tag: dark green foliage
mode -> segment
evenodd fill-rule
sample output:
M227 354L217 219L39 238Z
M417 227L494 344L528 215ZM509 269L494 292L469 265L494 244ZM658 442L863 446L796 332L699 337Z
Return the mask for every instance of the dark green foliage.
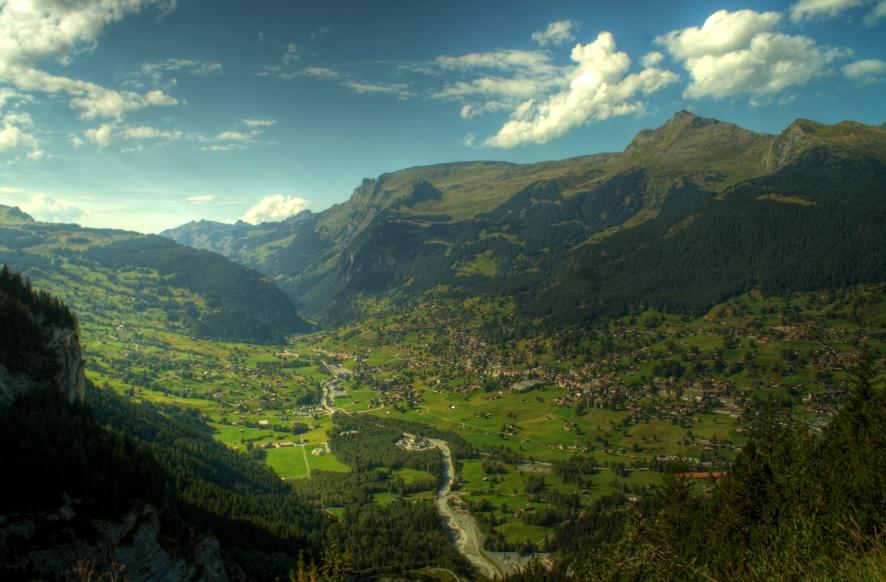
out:
M597 474L599 465L597 460L593 457L585 455L573 455L565 461L555 463L553 469L555 474L559 477L566 483L576 483L580 478Z
M441 463L440 454L437 450L423 451L406 451L395 446L395 442L406 432L422 436L447 440L454 462L460 458L469 458L475 455L473 448L458 435L440 430L426 425L393 419L387 419L338 414L334 417L337 427L330 433L331 445L337 457L344 462L359 471L380 467L395 469L406 467L423 470L435 475L439 475Z
M168 502L169 511L188 523L214 534L221 543L223 558L236 564L256 579L269 579L287 573L300 549L316 556L328 522L312 504L299 497L266 466L230 450L212 439L212 431L197 416L173 407L160 407L148 404L133 406L109 391L89 390L88 398L100 422L134 437L156 457L162 467L162 474L158 476L175 495Z
M364 574L380 572L401 572L428 565L437 565L452 568L464 569L464 564L440 524L440 518L433 504L403 501L382 507L374 504L365 504L361 506L350 506L346 509L342 526L344 545L352 557L354 569Z
M50 386L21 395L10 407L0 411L0 472L4 477L4 495L0 496L0 512L13 512L53 510L63 504L63 494L77 500L78 505L96 517L117 517L138 503L149 503L159 506L165 503L166 487L158 461L130 436L119 432L106 430L97 424L89 408L77 402L70 404L55 387Z
M362 418L356 415L348 416L339 414L335 417L336 427L330 433L330 446L340 460L358 471L364 471L375 468L399 469L405 467L427 471L435 475L439 475L442 461L438 450L421 451L407 451L394 445L403 434L402 430L384 425L372 419Z
M64 303L45 292L34 290L27 280L4 265L0 271L0 347L0 363L12 374L24 373L39 381L52 378L58 369L57 357L49 346L51 329L55 327L76 330L77 324L76 319Z
M550 323L566 324L639 308L653 308L673 312L701 312L726 299L755 288L769 294L845 286L865 282L880 282L886 272L886 229L886 214L878 198L886 189L886 168L879 161L861 158L836 160L823 153L814 153L770 176L740 185L722 199L709 199L699 211L687 218L663 216L576 250L563 264L552 284L536 294L528 305L530 313L549 316ZM807 204L785 203L764 198L774 192L783 197L796 196Z
M194 330L201 335L227 340L278 341L283 334L308 330L310 326L298 316L290 299L269 281L256 272L239 266L217 254L182 246L159 236L147 236L128 239L92 248L84 253L85 257L112 269L139 268L155 270L163 277L168 277L173 285L186 288L205 297L210 312L201 314L194 323Z

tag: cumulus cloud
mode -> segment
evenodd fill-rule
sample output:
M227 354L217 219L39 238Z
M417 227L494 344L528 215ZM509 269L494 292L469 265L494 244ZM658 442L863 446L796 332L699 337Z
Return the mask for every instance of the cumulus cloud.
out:
M38 220L58 223L63 222L67 223L79 221L89 216L89 212L71 205L65 202L53 198L45 194L40 193L34 195L25 203L20 206L21 210L29 214Z
M780 23L781 15L774 12L757 13L751 10L732 12L721 10L709 16L701 27L693 27L672 31L656 38L655 42L665 48L675 59L680 60L690 76L690 82L683 94L688 98L724 98L742 94L748 94L753 102L771 96L789 87L805 84L812 79L827 73L828 67L834 60L847 55L849 51L819 46L808 37L788 35L774 30Z
M31 131L33 124L31 117L25 112L8 112L0 120L0 152L7 153L14 153L23 152L25 159L33 161L39 160L44 156L44 152L41 148L41 142Z
M289 197L282 194L275 194L261 199L258 203L247 210L239 219L250 224L259 224L264 222L281 221L289 217L297 214L309 206L309 202L299 197Z
M850 9L866 4L868 0L800 0L791 7L790 14L792 20L799 21L821 18L833 18Z
M848 64L843 67L843 73L847 78L864 83L868 83L886 80L886 61L873 59L855 61Z
M537 31L532 34L532 40L541 46L558 45L575 40L573 32L579 27L577 22L570 20L553 21L548 25L544 31Z
M0 67L0 79L22 91L69 94L71 106L81 110L82 118L106 117L119 118L127 112L145 107L175 105L177 101L161 91L152 91L145 94L109 89L94 83L51 74L37 68L44 59L55 58L64 65L78 53L94 46L104 28L128 15L154 6L166 11L175 6L173 0L96 0L89 2L80 2L37 0L19 0L0 4Z
M577 64L570 73L568 88L541 100L530 99L520 104L498 133L486 140L487 146L512 147L527 143L543 143L561 136L574 127L590 122L641 111L646 107L640 96L655 92L676 81L678 76L672 72L650 66L630 75L631 60L626 53L618 51L614 36L605 30L599 34L594 42L584 45L578 44L572 49L571 58Z
M99 126L99 127L87 129L84 133L86 139L100 146L105 147L111 143L112 134L114 127L112 124L106 123Z

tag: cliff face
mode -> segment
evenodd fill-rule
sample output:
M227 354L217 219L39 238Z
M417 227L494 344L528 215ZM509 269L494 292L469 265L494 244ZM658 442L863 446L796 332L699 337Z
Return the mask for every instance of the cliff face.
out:
M61 367L56 379L59 389L69 402L83 399L86 380L84 370L84 363L82 352L77 333L69 329L54 328L50 345L56 353Z
M36 291L20 276L4 268L0 269L0 446L0 470L8 494L0 498L0 580L125 580L135 581L228 580L218 541L182 523L169 527L176 519L153 508L165 504L161 488L133 486L166 479L157 466L148 464L153 457L97 423L87 408L68 404L83 400L86 387L83 355L78 336L76 319L64 304L47 294Z
M24 514L0 516L0 548L5 572L16 572L28 577L72 579L125 579L133 581L143 580L171 582L188 580L217 581L228 579L217 541L213 537L193 535L171 551L160 542L161 521L155 509L145 506L129 513L118 520L95 520L80 514L76 502L69 501L49 514ZM45 539L51 539L55 542L47 546Z
M58 363L59 371L52 380L52 384L56 386L69 402L77 400L82 400L86 381L84 371L84 364L78 336L75 330L65 328L51 328L49 346ZM0 363L0 407L6 407L18 396L38 388L46 379L33 378L26 373L13 374L4 366Z

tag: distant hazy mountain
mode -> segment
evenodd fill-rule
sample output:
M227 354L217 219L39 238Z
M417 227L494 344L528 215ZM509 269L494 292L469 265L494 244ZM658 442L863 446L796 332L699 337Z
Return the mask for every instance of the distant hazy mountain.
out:
M778 135L761 134L682 111L658 129L640 132L624 152L524 165L494 162L470 162L411 168L363 181L348 201L316 214L306 211L286 221L258 225L193 222L162 233L183 244L215 251L273 277L307 314L327 323L361 315L355 299L365 295L407 298L441 284L454 291L518 294L523 310L550 321L568 323L638 304L700 311L725 297L753 288L782 291L881 280L886 274L883 196L886 191L886 130L849 121L830 126L799 119Z
M197 335L225 340L274 341L288 333L309 330L309 325L298 316L292 301L267 278L218 254L183 246L164 238L116 230L83 228L77 225L40 223L16 208L0 206L0 262L22 272L36 282L51 290L89 317L100 319L107 325L116 325L115 314L135 312L162 313L168 325Z

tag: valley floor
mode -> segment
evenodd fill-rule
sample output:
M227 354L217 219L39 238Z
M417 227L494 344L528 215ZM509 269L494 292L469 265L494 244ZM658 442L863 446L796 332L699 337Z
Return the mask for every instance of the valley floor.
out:
M317 493L311 482L328 489L352 487L355 479L377 507L393 507L400 503L434 504L454 531L458 550L487 578L513 570L521 555L546 556L566 515L587 510L615 493L635 502L675 470L694 478L699 491L710 488L746 442L747 419L765 402L775 400L817 430L826 423L843 398L860 337L881 351L886 318L882 287L861 287L834 294L799 294L786 299L752 294L724 303L701 318L646 311L579 334L508 339L507 306L476 302L455 306L461 314L457 323L439 313L439 302L430 302L404 315L379 318L329 332L296 337L286 346L261 346L198 340L134 319L110 325L86 320L82 325L91 379L131 398L195 410L215 429L215 438L232 449L261 460L340 521L350 519L347 495ZM399 434L424 426L444 460L444 470L375 458L372 439L366 441L362 460L341 447L348 423L359 417ZM448 452L453 438L460 439L451 461Z

